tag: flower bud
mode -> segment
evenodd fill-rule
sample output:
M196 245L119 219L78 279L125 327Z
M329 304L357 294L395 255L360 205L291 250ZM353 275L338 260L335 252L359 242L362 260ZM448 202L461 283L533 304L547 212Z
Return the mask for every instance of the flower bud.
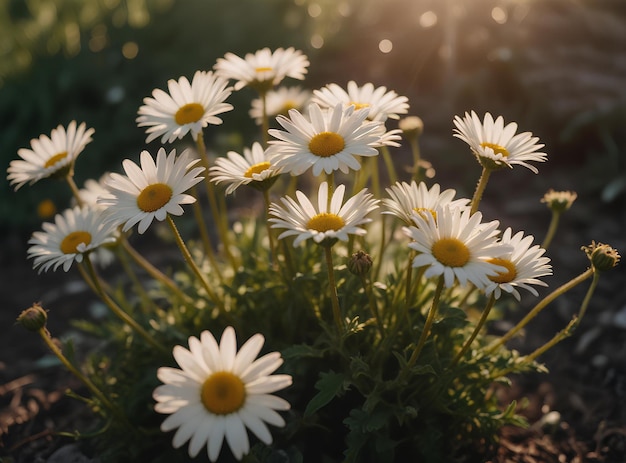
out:
M368 254L361 250L359 250L350 257L347 264L349 271L355 275L360 276L365 276L370 270L373 264L372 258Z
M617 250L608 245L600 243L596 244L593 240L591 245L580 248L586 253L594 269L598 271L604 271L609 270L616 266L620 260L620 256Z
M409 116L401 119L398 123L398 128L402 131L404 136L409 140L417 138L422 134L424 129L424 125L422 119L417 116Z
M16 321L21 324L25 328L30 331L38 331L46 326L47 320L47 313L39 303L34 303L31 307L21 312Z
M547 204L548 208L555 212L562 212L570 209L577 196L576 192L570 191L557 191L550 189L544 196L541 201Z

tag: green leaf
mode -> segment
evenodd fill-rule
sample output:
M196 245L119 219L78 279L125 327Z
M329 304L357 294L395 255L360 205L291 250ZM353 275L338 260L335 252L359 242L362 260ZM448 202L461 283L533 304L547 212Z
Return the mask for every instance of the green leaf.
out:
M332 372L320 373L320 379L316 382L315 387L319 392L311 400L307 405L304 413L304 417L308 417L327 404L336 396L348 389L349 383L343 374Z
M302 344L288 347L282 351L282 355L284 359L312 358L320 358L324 356L324 351L316 348L312 346Z

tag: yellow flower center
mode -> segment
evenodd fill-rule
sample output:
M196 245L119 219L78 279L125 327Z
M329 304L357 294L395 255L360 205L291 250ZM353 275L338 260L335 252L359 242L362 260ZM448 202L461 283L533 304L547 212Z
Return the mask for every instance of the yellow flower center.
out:
M371 106L369 103L361 103L352 101L348 104L354 106L357 111L361 109L368 108Z
M469 249L467 247L463 242L456 238L441 238L433 244L431 251L434 257L442 264L449 267L462 267L469 261L470 255Z
M255 70L256 73L269 72L273 70L273 68L271 67L259 67L255 68Z
M484 142L479 145L484 148L491 148L496 154L500 154L505 157L509 157L509 153L508 150L504 147L500 145L493 143L488 142Z
M65 254L73 254L77 253L77 247L82 243L89 246L92 237L90 233L85 231L74 231L65 236L60 245L60 250Z
M296 109L298 108L298 104L293 100L289 100L285 101L279 113L284 115L288 113L290 109Z
M199 121L203 116L205 111L203 106L198 103L188 103L179 108L174 117L175 121L178 125L183 125Z
M137 207L144 212L152 212L156 211L168 203L171 198L173 193L171 188L169 185L162 183L157 183L145 187L140 193L137 198Z
M505 268L508 270L504 272L498 272L497 275L487 277L492 281L500 284L503 283L507 283L512 281L516 278L517 274L516 268L514 264L508 259L497 258L493 258L488 260L488 262Z
M249 168L247 170L244 174L244 177L249 178L253 178L253 174L259 174L264 171L270 168L270 162L266 161L264 162L258 163L253 165Z
M331 230L335 231L341 229L345 224L344 220L340 217L332 213L323 212L314 216L309 220L307 224L307 228L321 232L325 232Z
M237 411L243 406L246 398L245 386L241 379L235 374L225 371L214 373L205 380L201 388L201 401L205 408L210 412L217 415L227 415Z
M54 165L62 160L67 157L68 153L66 151L59 153L51 157L45 162L44 167L44 168L48 168L54 166Z
M325 158L332 156L342 151L345 146L344 138L339 134L332 132L322 132L315 135L310 141L308 146L311 153L317 156Z
M44 219L53 216L56 212L56 207L54 202L50 199L43 199L37 206L37 214L39 218Z
M428 214L430 214L435 220L436 222L437 217L437 213L433 209L418 207L412 209L423 218L428 221Z

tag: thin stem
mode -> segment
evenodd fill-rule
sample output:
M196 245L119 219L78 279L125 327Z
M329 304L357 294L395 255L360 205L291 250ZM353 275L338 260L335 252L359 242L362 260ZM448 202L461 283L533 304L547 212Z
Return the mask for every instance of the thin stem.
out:
M270 249L270 261L272 266L274 270L277 270L277 266L278 262L273 234L273 230L269 221L270 215L270 204L269 189L263 189L263 195L265 206L265 215L266 213L265 221L268 238Z
M155 267L131 246L124 235L121 235L120 241L125 250L131 258L151 276L168 288L177 296L182 300L189 302L193 302L192 299L180 290L176 283Z
M105 407L119 416L124 416L121 412L92 381L73 365L62 352L60 348L55 344L46 328L43 327L38 330L38 333L46 345L68 370L86 386L89 390L100 402Z
M269 135L268 130L269 132L269 119L267 113L267 92L264 90L260 90L260 97L262 104L262 138L264 150L268 147Z
M205 180L207 196L212 217L215 223L227 257L234 270L238 267L230 249L230 243L226 221L227 215L218 205L216 197L214 184L210 181L208 173L210 165L206 151L203 134L199 131L196 141L197 147L202 163L206 170Z
M381 147L381 150L386 167L390 183L394 185L397 181L397 175L395 167L388 148L386 145Z
M471 201L471 215L478 211L478 208L491 173L491 169L483 167L482 173L475 190L473 197Z
M73 178L73 167L70 172L70 173L65 177L67 182L78 205L82 207L84 205L84 201L83 200L80 196L79 190Z
M192 188L192 195L197 199L193 204L193 208L194 216L199 228L200 235L205 253L212 267L221 283L223 283L223 277L219 268L210 238L202 212L202 207L198 198L198 192L197 187L195 184Z
M405 300L405 304L407 308L410 306L410 301L412 286L412 268L413 268L412 264L416 253L412 248L409 252L409 257L407 265L406 274Z
M175 239L184 259L201 283L207 294L220 309L223 313L224 308L222 303L213 290L197 265L193 259L189 250L185 244L171 216L168 213L167 217L167 221L174 235Z
M546 235L543 242L541 246L542 248L547 250L551 243L555 235L558 228L561 212L559 211L553 211L551 219Z
M466 341L460 350L452 361L450 367L454 367L468 350L487 320L489 314L491 310L494 305L496 299L493 292L492 293L471 335Z
M137 275L133 269L129 262L128 255L124 252L118 247L116 247L116 253L124 270L131 281L136 291L140 297L143 306L150 306L154 308L157 307L155 303L149 296L143 286Z
M420 157L421 159L419 144L418 139L419 138L415 137L410 139L410 145L413 158L413 165L412 180L418 182L420 178Z
M334 320L340 333L343 328L343 323L339 303L336 284L334 273L331 248L333 247L330 245L323 245L325 253L326 264L327 266L329 283L332 307Z
M368 282L367 278L363 274L360 277L363 288L369 303L369 308L377 323L381 336L384 337L384 327L374 296L371 286L371 282Z
M87 258L82 261L86 267L96 290L96 293L111 310L114 314L146 340L149 344L167 354L169 352L160 344L129 315L120 308L115 302L103 289L94 267L89 258Z
M408 362L407 366L410 368L415 364L427 339L437 311L444 284L444 277L442 274L438 281L436 289L433 298L432 304L429 310L426 321L417 345L413 352L413 353Z
M486 348L484 352L487 355L491 354L499 347L512 338L523 328L549 304L558 297L570 290L590 277L594 272L591 267L584 272L555 290L536 305L527 315L502 337L495 341Z
M578 319L582 319L586 312L588 306L599 280L599 272L595 271L594 272L592 281L579 310Z

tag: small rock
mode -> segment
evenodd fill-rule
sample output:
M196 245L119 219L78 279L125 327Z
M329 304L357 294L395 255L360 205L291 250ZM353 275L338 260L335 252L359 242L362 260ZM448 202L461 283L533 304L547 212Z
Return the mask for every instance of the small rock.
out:
M619 311L614 314L613 319L613 325L618 328L622 329L626 329L626 305L619 310Z

